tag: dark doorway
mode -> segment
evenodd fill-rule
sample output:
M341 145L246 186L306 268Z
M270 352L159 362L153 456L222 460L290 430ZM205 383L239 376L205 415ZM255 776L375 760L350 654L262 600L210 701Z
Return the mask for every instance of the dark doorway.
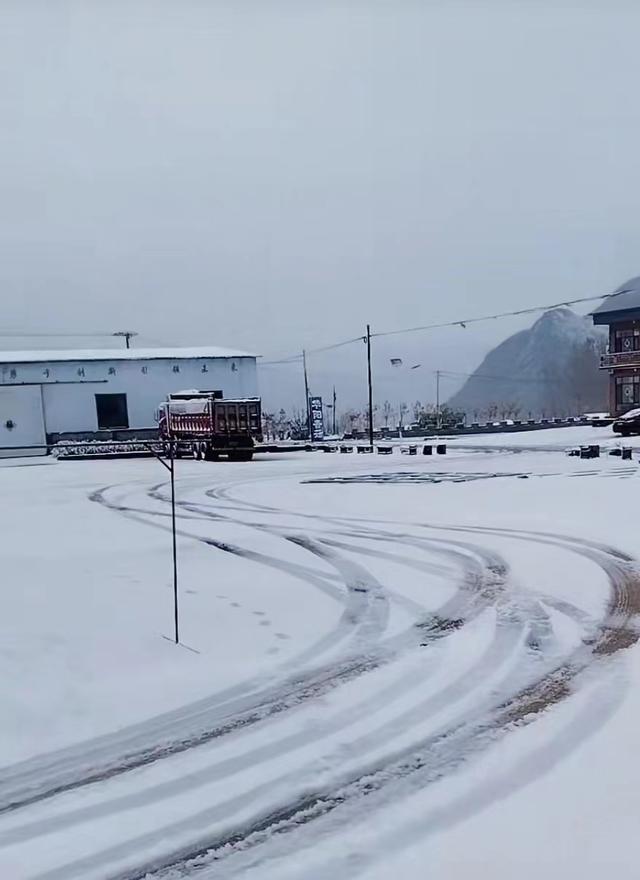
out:
M100 430L105 429L120 429L129 427L127 403L126 393L115 393L113 394L95 394L98 427Z

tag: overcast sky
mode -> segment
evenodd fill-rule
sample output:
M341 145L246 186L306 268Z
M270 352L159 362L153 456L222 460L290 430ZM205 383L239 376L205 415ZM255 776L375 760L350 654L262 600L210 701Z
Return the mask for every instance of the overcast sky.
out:
M3 329L34 332L136 329L142 344L221 344L277 356L361 333L367 320L378 330L608 292L639 272L640 4L633 2L485 2L262 0L144 2L140 0L0 0L0 285ZM433 368L471 370L490 346L523 324L496 321L484 327L395 339L393 353L423 364L423 383ZM325 394L337 374L345 399L358 393L345 375L362 360L360 352L310 360L314 389ZM278 402L301 387L292 367L264 369L265 392ZM38 340L1 340L4 349L35 345ZM88 340L57 340L56 345L86 345ZM376 354L379 371L392 351Z

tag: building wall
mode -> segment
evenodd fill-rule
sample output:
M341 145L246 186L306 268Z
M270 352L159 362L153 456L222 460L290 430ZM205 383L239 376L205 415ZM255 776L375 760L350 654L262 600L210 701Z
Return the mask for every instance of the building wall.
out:
M41 384L46 429L47 433L98 431L95 394L122 393L127 395L129 426L133 428L155 428L155 412L160 402L170 393L185 390L221 390L225 397L245 397L258 396L256 360L251 357L232 358L171 359L53 362L18 364L4 363L0 369L0 385Z
M39 385L27 385L25 386L0 386L0 457L23 455L39 455L46 453L46 442L41 389Z
M611 415L621 415L630 410L640 406L640 384L638 380L639 372L638 368L631 366L617 366L610 370L610 382L609 389L610 411ZM612 321L609 326L609 352L631 354L635 352L640 352L640 321L628 319L621 321ZM627 391L623 392L622 384ZM640 353L637 357L640 363Z
M619 368L612 371L610 377L610 414L620 415L632 409L640 408L640 370L632 368Z

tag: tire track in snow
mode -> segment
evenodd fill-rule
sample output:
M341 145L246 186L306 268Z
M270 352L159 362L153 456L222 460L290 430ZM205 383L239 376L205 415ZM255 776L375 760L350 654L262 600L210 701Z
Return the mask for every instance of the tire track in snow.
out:
M234 853L257 847L275 837L295 832L307 823L335 812L334 828L349 820L343 815L351 804L362 814L362 800L366 798L373 808L373 796L410 778L411 785L423 788L455 770L493 744L514 727L532 724L540 714L568 697L581 677L593 665L636 643L638 639L637 618L640 613L640 579L636 570L615 551L613 555L581 546L585 542L567 543L567 548L595 560L600 555L599 563L610 579L611 597L596 638L588 640L543 676L497 704L488 713L473 722L467 719L446 732L427 738L419 748L411 748L361 772L343 784L313 791L289 805L258 816L253 822L224 835L213 836L206 845L174 853L174 860L166 859L163 864L150 862L138 871L113 874L111 880L140 880L148 875L159 880L166 876L185 876L192 866L200 869L210 861L216 864L216 876L220 876L223 861L232 858ZM42 880L56 880L55 876L44 875Z
M70 811L55 817L22 825L0 835L0 844L7 845L31 839L39 834L49 833L117 813L123 810L137 808L216 782L221 782L236 773L288 754L341 731L373 713L382 700L390 705L424 683L425 671L421 670L419 674L401 682L395 681L372 697L353 705L325 722L317 722L312 731L305 728L222 762L216 762L180 778L148 788L141 792L113 799L106 803ZM498 624L495 637L470 672L466 672L411 709L401 712L393 723L379 726L377 735L372 739L362 738L357 749L364 754L393 738L398 724L407 725L418 723L423 716L430 716L463 699L481 685L483 680L512 653L524 629L524 621L514 616L513 609L506 600L498 609ZM503 592L508 571L494 554L486 554L491 563L486 572L487 583L479 587L480 565L472 566L473 583L485 597L485 603L474 609L473 618L490 606L489 600ZM419 629L423 647L451 633L451 628L443 628L429 621L430 630ZM223 817L237 804L235 800L219 809ZM290 778L295 781L298 770ZM436 617L441 624L445 618ZM472 619L471 613L466 622Z
M124 859L136 859L144 848L155 847L162 843L168 836L177 832L191 833L195 830L226 821L236 813L245 809L248 805L273 794L274 790L290 797L291 790L299 786L301 769L297 768L283 776L256 786L250 791L233 797L170 825L109 848L101 852L37 875L37 880L75 880L98 868L108 871L109 864ZM317 800L317 791L310 795L308 791L303 791L293 807L288 806L275 811L272 806L260 821L260 829L269 835L273 829L273 824L307 811L311 803ZM374 732L356 745L364 754L392 740L397 732L393 724L382 724L380 728L380 735L376 736ZM159 867L164 868L166 860L160 858L159 863L152 861L138 869L104 875L121 880L146 877ZM246 827L242 826L220 837L219 846L225 850L245 839ZM498 655L514 647L521 632L514 629L507 636L499 652L494 648L488 651L484 659L489 660L491 654ZM457 683L460 700L487 671L482 663L482 670L478 667L477 681L471 682L465 673ZM427 701L420 708L420 714L436 710L437 696ZM181 856L189 861L193 856L193 851L190 847ZM399 723L403 722L409 713L399 715ZM251 834L255 831L256 823L251 825ZM453 698L453 687L449 696Z
M257 843L262 843L267 833L275 834L275 838L283 839L287 830L294 832L300 827L300 823L309 821L312 816L307 816L308 809L300 811L300 803L292 805L297 808L293 813L290 802L284 812L290 815L284 815L282 810L278 813L279 818L274 826L274 812L265 817L257 817L262 819L263 828L258 827L260 823L256 820L251 826L246 825L236 829L234 839L227 833L227 843L223 845L225 868L220 860L216 859L214 868L217 877L221 869L225 871L225 876L232 876L227 872L234 870L230 864L227 870L227 857L231 858L236 850L252 846L257 847ZM597 638L588 642L584 647L589 663L593 657L608 656L631 644L636 637L634 626L624 627L625 614L630 620L637 612L637 584L632 588L621 592L615 607L615 612L611 620L605 619L602 625ZM345 797L336 804L325 810L324 805L318 804L319 813L317 817L326 817L331 821L345 821L340 819L341 811L348 809L349 805L356 805L359 799L364 797L368 798L368 803L373 804L377 791L382 792L400 783L404 779L418 780L420 776L420 771L426 768L412 764L405 774L406 764L392 766L386 758L384 764L377 768L384 778L388 776L390 780L381 782L378 777L370 788L368 777L370 773L366 775L365 790L359 788L358 783L362 781L361 777L345 781L343 785L350 786L355 785L354 791L348 788L349 797ZM507 725L505 732L514 724L521 723L530 723L526 719L531 715L535 716L548 707L564 698L571 688L571 679L567 682L567 690L563 691L560 681L554 675L560 667L545 678L554 679L553 686L547 681L547 690L541 690L539 685L536 692L533 685L529 688L523 688L515 696L520 698L520 705L514 708L513 699L507 700L493 711L499 720L501 712ZM471 755L485 747L482 742L482 730L479 732L469 731L470 737L468 754ZM630 568L618 553L617 564L609 567L609 573L613 572L616 578L621 571L630 576ZM466 740L453 738L450 741L454 756L467 749ZM370 540L384 540L380 534L373 537L374 530L364 534L356 531L356 536L361 539L366 538ZM386 540L401 544L404 539L396 535L386 532ZM187 867L184 859L172 863L171 870L182 871L182 867ZM335 794L337 789L333 786L325 792L320 792L329 798ZM442 773L450 772L451 766L444 759L441 768ZM205 859L214 858L216 854L211 855L210 846L204 851ZM529 617L533 609L528 608L523 610L525 619L529 622ZM495 740L496 730L491 730L487 745ZM441 532L465 530L454 527L444 527ZM530 707L529 714L523 718L522 713L523 707ZM506 715L507 707L515 713L515 719ZM431 773L437 772L437 768L433 762L428 768ZM61 880L72 874L59 873ZM202 848L196 855L201 862ZM163 869L169 868L165 857ZM122 876L144 876L139 874L127 874ZM68 865L65 869L73 869L75 865ZM44 876L53 878L54 874L49 873ZM546 538L542 543L553 543ZM427 749L427 758L433 750ZM478 530L490 534L491 530ZM353 549L356 553L360 554L359 549ZM256 839L262 835L262 842ZM520 536L511 530L515 537ZM343 788L337 791L344 793ZM492 530L496 534L501 531ZM415 749L411 754L415 757ZM193 858L193 848L190 852ZM82 873L76 875L81 878ZM399 758L397 754L393 757ZM345 517L339 520L344 521ZM563 613L561 608L557 608ZM269 822L265 823L268 818Z
M273 717L323 695L331 690L392 660L394 650L418 644L418 636L411 637L411 629L378 650L359 654L297 676L290 676L274 685L239 697L230 689L176 710L93 740L4 768L0 788L0 813L11 811L77 788L106 780L131 770L184 751ZM382 631L378 600L374 600L375 617L371 623L362 610L373 604L369 594L360 592L360 584L367 574L358 568L350 590L347 577L354 572L348 567L338 573L345 581L349 598L345 612L352 623L354 618L360 626L377 635ZM254 561L276 566L309 580L313 575L308 567L284 564L276 558L248 551L246 557ZM106 489L92 494L93 500L106 504L124 515L139 517L126 505L105 500ZM181 529L180 533L215 547L244 556L242 549L201 536L193 536ZM299 662L295 657L290 663Z

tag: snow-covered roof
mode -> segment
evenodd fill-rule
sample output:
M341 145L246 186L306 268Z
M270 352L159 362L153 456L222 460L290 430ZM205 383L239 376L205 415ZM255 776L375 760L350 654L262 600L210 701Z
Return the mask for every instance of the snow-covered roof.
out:
M128 349L123 347L117 349L53 350L17 351L0 351L0 363L38 363L47 362L132 360L179 359L202 359L255 357L257 355L237 350L214 347L182 348L132 348Z
M615 290L614 293L606 298L601 305L592 312L594 323L608 323L604 316L612 314L620 315L623 319L625 315L619 313L628 313L640 311L640 275L628 281Z

